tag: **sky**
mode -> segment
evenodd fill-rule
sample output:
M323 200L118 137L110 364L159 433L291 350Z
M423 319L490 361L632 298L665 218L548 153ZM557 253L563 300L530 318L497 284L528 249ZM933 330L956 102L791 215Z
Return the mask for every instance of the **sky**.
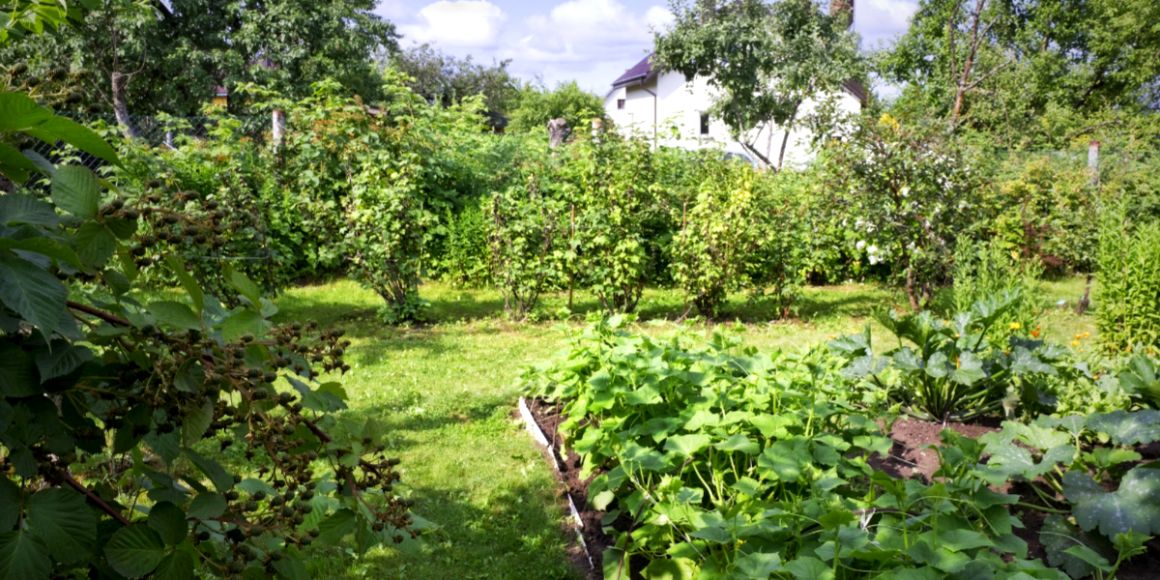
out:
M444 52L461 57L471 55L475 61L484 63L512 59L508 69L517 77L552 87L563 81L575 80L584 89L604 96L614 79L651 51L653 33L671 23L673 17L664 0L380 0L376 12L394 23L403 37L401 46L427 43ZM862 37L863 48L874 48L890 41L904 31L918 0L855 0L855 29Z

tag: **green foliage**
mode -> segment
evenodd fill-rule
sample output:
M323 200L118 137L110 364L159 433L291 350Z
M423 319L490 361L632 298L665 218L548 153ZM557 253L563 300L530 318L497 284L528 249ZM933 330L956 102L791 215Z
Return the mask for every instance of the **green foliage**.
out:
M838 95L844 82L861 76L862 68L855 36L846 30L845 15L825 15L812 0L787 0L771 3L755 0L731 0L723 2L704 3L675 2L676 24L668 31L657 34L655 59L661 68L680 72L690 79L702 75L719 92L711 112L726 123L735 138L768 166L781 169L785 143L777 157L762 155L754 145L758 129L772 123L785 130L785 140L793 128L808 122L803 107L807 99L823 102Z
M674 279L687 293L693 306L704 316L716 316L728 293L741 289L761 290L767 282L775 285L775 294L784 310L792 300L793 270L783 247L778 243L786 231L781 228L791 223L773 179L765 179L747 165L728 161L706 161L704 180L697 186L695 199L681 210L680 225L673 242L673 259Z
M586 133L593 118L604 118L604 107L601 98L583 90L574 81L561 84L552 90L546 88L527 85L521 89L514 109L511 112L508 130L513 132L534 134L547 140L547 124L551 119L564 118L573 132Z
M597 297L607 312L630 312L634 310L649 276L646 231L650 220L656 212L659 184L656 177L653 159L647 144L642 141L624 142L609 140L599 143L585 141L574 144L568 149L562 170L562 176L572 208L570 244L567 257L572 263L572 270Z
M1023 524L1007 510L1019 497L992 491L983 477L982 446L968 439L948 438L934 484L895 479L870 467L869 457L889 452L890 442L872 419L852 411L854 403L839 371L840 361L818 348L803 355L762 355L718 334L707 343L694 343L678 337L666 341L628 334L617 318L588 329L564 359L526 371L524 387L559 404L564 420L560 427L565 445L582 457L585 473L596 474L588 489L591 507L607 512L605 521L613 523L615 547L604 553L605 570L613 577L667 573L677 577L765 577L775 574L814 578L835 574L937 577L952 574L976 577L1020 571L1034 577L1059 578L1063 575L1027 558L1027 545L1011 533Z
M1042 299L1038 286L1039 268L1034 264L1020 258L1019 254L999 241L993 240L989 242L959 242L954 260L952 299L952 312L968 312L976 302L997 296L1015 296L1011 306L993 326L996 332L1006 335L1012 329L1027 329L1034 332L1043 313Z
M880 389L908 412L925 419L937 421L966 420L1003 411L1010 417L1019 409L1031 414L1043 409L1051 394L1048 390L1051 378L1069 373L1063 348L1030 339L1023 327L1012 321L1006 329L999 326L1012 318L1010 311L1021 304L1020 296L1016 293L1001 295L977 302L968 310L956 313L951 322L939 320L928 312L900 316L892 311L876 318L897 338L898 346L879 356L872 349L870 330L831 342L830 347L848 359L844 374L872 390Z
M1053 119L1070 115L1084 116L1107 110L1133 110L1155 103L1158 66L1152 56L1160 45L1160 33L1138 24L1157 19L1157 5L1146 0L1094 0L1077 9L1069 0L1038 0L1019 2L1008 0L922 0L905 34L882 56L880 69L886 77L906 85L896 107L914 117L949 118L954 124L985 131L1005 147L1021 148L1046 144L1063 145L1049 129Z
M489 266L488 226L483 210L477 204L468 205L456 214L448 212L445 218L447 234L440 253L438 267L444 278L460 286L485 286L491 282Z
M33 82L36 90L72 112L110 113L110 96L123 99L131 114L148 115L164 112L185 115L197 114L214 96L215 87L224 86L231 92L229 108L238 113L249 104L235 90L245 83L255 83L290 98L307 98L313 83L334 77L353 92L371 99L379 96L379 77L371 59L376 52L398 48L394 25L374 13L371 0L329 0L325 1L279 0L266 3L259 9L228 1L177 0L161 4L128 0L100 2L36 3L47 13L55 6L75 12L78 4L86 6L84 17L53 35L26 36L0 48L0 62L23 63L27 80ZM120 74L126 79L123 95L109 95L111 79Z
M1070 151L1061 157L1055 155L1019 156L998 171L1005 178L998 182L996 190L985 192L989 197L983 202L994 205L988 211L994 218L981 225L1005 247L1019 252L1023 258L1040 261L1045 268L1055 272L1068 271L1093 271L1099 234L1099 192L1091 185L1092 176L1078 152Z
M1095 298L1097 322L1101 341L1108 349L1121 350L1141 348L1153 355L1160 347L1160 220L1133 224L1122 207L1117 210L1108 211L1101 225L1098 260L1098 285Z
M915 311L929 303L939 286L949 282L956 241L985 215L980 212L978 194L982 177L959 144L937 128L904 126L888 114L878 119L866 119L852 136L834 144L825 158L827 181L847 209L846 219L854 218L854 229L859 233L858 250L865 250L870 265L885 264L889 267L889 281L905 290Z
M287 285L294 275L292 253L271 230L270 223L272 216L265 191L272 178L257 147L238 136L236 123L224 118L209 140L186 143L177 149L153 148L127 141L122 146L123 164L113 170L112 175L127 203L135 207L140 216L139 224L140 236L129 249L142 273L140 284L156 288L172 287L177 281L161 265L170 256L178 256L201 286L211 293L231 300L230 272L242 273L257 284L263 295L275 294Z
M552 178L553 160L549 158L545 146L537 150L530 150L518 161L517 180L513 184L492 194L485 209L485 215L490 225L488 237L492 275L504 298L504 308L510 317L521 319L527 317L535 307L541 293L556 283L560 276L560 265L555 256L567 227L567 205Z
M409 77L407 84L412 90L430 103L445 106L461 103L464 99L482 94L490 122L494 127L503 127L505 123L504 116L512 111L519 96L517 82L507 70L510 60L495 62L491 66L475 63L470 55L462 59L443 53L427 44L421 44L393 54L390 59L391 66Z
M0 350L0 545L0 571L6 576L34 579L73 575L186 578L197 575L302 577L309 544L327 548L351 538L357 553L412 533L406 503L392 491L398 461L384 456L380 428L371 423L350 427L333 413L345 408L343 388L321 373L346 370L342 331L320 331L314 323L274 326L267 319L277 311L248 277L236 271L226 275L237 306L229 307L199 285L176 254L165 255L165 276L181 286L171 298L159 300L138 290L139 272L131 250L138 239L140 209L128 204L111 185L80 165L40 166L50 192L13 185L0 194ZM119 165L116 153L86 129L59 119L24 96L0 93L5 112L0 137L7 143L14 133L63 141ZM0 169L10 181L23 169L9 159Z

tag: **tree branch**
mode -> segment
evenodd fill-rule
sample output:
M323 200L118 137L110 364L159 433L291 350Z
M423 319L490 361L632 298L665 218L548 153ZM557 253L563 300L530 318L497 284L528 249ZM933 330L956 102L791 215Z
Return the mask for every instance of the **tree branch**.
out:
M125 526L132 524L120 511L113 507L95 493L76 480L64 467L58 467L58 475L65 484L82 494L93 504Z
M114 314L101 310L91 306L72 301L67 301L66 304L69 308L88 314L115 325L122 326L132 326L131 322Z

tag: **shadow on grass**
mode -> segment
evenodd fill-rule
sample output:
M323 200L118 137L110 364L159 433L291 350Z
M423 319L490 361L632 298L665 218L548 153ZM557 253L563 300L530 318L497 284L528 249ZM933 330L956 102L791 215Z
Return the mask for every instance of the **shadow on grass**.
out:
M400 549L390 549L372 552L361 563L370 577L421 579L560 578L579 578L568 560L561 508L551 488L517 485L504 488L481 500L472 501L454 490L432 489L416 489L410 497L414 501L413 512L434 523L437 527Z

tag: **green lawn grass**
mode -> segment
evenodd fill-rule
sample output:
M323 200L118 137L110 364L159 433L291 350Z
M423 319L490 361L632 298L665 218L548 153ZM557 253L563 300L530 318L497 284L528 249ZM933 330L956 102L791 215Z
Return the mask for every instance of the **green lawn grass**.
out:
M344 327L352 343L347 356L352 369L343 379L352 413L377 418L391 426L389 446L402 460L402 480L415 503L413 511L438 526L410 550L378 549L349 567L315 570L323 576L420 579L471 578L565 578L574 576L565 554L569 538L564 532L564 515L550 468L512 414L519 394L516 382L521 367L545 359L566 346L572 334L583 325L583 314L598 309L598 303L587 293L577 293L567 320L515 323L504 321L502 299L496 290L464 290L437 283L424 284L420 294L431 304L429 325L392 328L376 318L382 299L348 280L294 288L277 299L279 321L312 321ZM806 289L794 321L773 321L771 309L737 295L728 305L723 322L680 320L685 310L679 291L649 289L640 303L640 331L664 335L682 329L707 333L719 325L729 328L747 343L763 349L800 349L864 327L875 308L902 307L906 300L896 292L867 285L848 285ZM1076 333L1094 330L1091 316L1077 316L1069 309L1084 291L1082 278L1044 283L1045 305L1067 299L1067 308L1049 307L1044 319L1045 337L1068 343ZM548 319L567 306L566 294L551 294L537 312Z

